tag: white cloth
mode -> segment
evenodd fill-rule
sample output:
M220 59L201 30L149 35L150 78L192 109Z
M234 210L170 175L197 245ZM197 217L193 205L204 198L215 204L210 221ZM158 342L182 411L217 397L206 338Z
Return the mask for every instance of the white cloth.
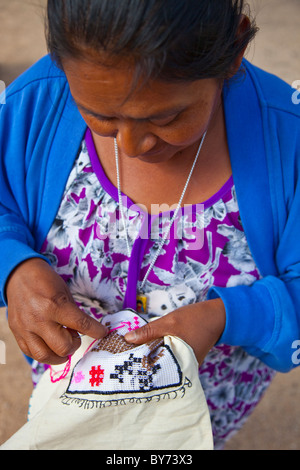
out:
M169 336L142 346L129 345L124 338L126 332L144 325L145 321L133 310L124 310L104 317L103 322L110 327L110 332L106 338L99 340L83 337L81 346L71 359L70 370L66 370L63 378L57 380L59 372L57 367L47 370L36 387L31 399L29 421L10 439L2 446L0 450L85 450L89 449L122 450L213 450L213 442L210 418L206 401L198 376L198 364L191 348L179 338Z

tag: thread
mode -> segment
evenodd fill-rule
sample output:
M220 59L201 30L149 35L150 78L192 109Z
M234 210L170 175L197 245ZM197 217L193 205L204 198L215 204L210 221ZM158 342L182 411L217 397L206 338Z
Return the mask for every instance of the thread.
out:
M72 355L68 356L68 360L65 367L63 371L54 371L50 365L50 378L52 383L55 383L65 378L68 374L70 370ZM55 378L58 374L62 374L59 377Z
M71 365L72 356L70 354L68 357L68 360L64 369L62 370L64 371L54 371L52 367L50 365L50 378L52 383L55 383L63 379L67 376L70 371ZM97 339L92 342L84 353L83 356L84 357L96 341L98 341ZM57 375L59 375L60 376L56 378Z

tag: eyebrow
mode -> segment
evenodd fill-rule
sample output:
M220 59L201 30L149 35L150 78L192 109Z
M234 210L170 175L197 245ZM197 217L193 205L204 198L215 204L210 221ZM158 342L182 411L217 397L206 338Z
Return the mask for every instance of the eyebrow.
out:
M137 121L153 120L158 119L164 119L169 117L174 116L182 112L182 111L186 108L182 106L180 107L173 108L166 110L162 111L152 115L141 118L131 118ZM103 119L113 119L113 116L107 116L96 112L87 108L76 101L74 100L78 108L87 114L88 114L96 118Z

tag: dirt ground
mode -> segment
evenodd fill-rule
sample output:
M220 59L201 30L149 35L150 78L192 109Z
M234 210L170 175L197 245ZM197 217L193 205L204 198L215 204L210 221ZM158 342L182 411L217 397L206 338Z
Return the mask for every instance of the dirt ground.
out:
M300 368L286 374L278 374L262 400L244 427L226 446L226 450L300 450ZM291 84L300 78L300 0L251 0L252 15L256 17L260 32L246 56L249 60L265 69L278 75ZM0 79L8 84L46 52L43 30L43 12L44 0L0 0ZM24 360L6 323L5 310L0 311L0 445L26 422L28 400L32 391L29 368ZM1 346L6 345L5 364L2 364Z

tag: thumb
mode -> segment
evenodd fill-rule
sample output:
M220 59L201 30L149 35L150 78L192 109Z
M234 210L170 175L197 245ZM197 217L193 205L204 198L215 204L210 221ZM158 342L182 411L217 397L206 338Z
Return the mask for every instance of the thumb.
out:
M157 319L148 323L140 328L131 331L125 334L125 340L129 343L139 345L147 343L154 340L162 337L166 335L168 330L166 326L166 316L161 318Z

